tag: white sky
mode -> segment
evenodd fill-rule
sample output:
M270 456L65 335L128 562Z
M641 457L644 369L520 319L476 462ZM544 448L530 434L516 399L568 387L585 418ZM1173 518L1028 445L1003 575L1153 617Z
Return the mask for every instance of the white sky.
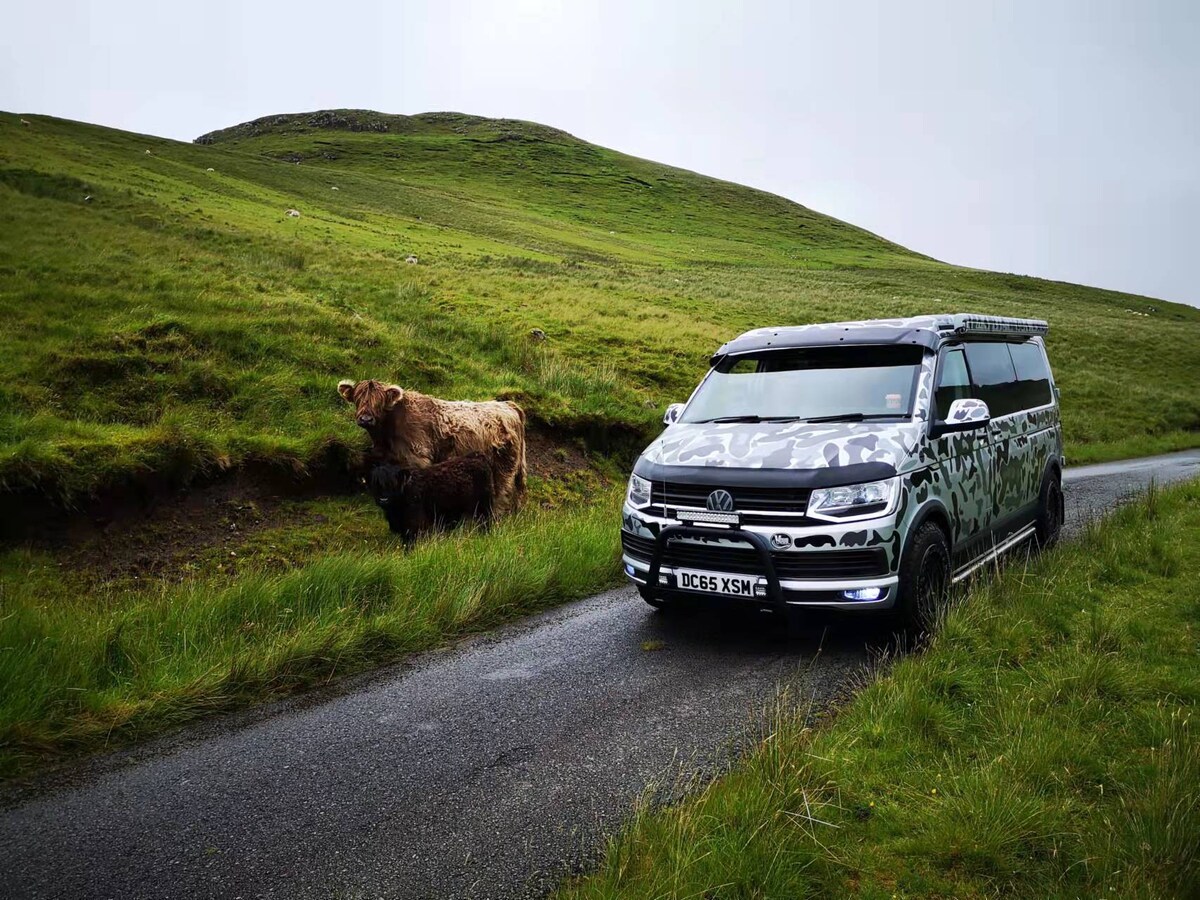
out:
M614 149L772 191L949 262L1104 286L1200 305L1196 256L1200 236L1200 2L980 2L681 2L568 0L337 2L77 2L9 3L0 40L0 109L55 115L181 139L271 113L349 106L399 113L445 110L537 120Z

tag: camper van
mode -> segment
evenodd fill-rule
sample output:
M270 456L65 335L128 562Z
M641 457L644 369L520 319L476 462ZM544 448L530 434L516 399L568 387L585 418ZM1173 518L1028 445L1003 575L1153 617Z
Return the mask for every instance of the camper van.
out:
M1045 348L1046 322L1035 320L962 314L756 329L727 342L711 358L711 368L687 401L666 409L665 430L639 457L630 477L622 514L623 569L646 601L656 608L684 608L708 597L778 611L807 607L886 611L913 622L925 621L950 586L1013 549L1031 542L1044 546L1056 541L1063 522L1063 450L1058 398Z

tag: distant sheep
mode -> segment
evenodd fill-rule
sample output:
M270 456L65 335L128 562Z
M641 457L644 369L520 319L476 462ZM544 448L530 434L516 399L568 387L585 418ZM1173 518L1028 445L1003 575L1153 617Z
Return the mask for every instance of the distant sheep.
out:
M208 172L215 172L215 169L211 167L209 167L205 170Z
M331 186L331 190L334 191L338 191L340 190L338 186Z
M20 124L27 126L31 125L31 123L27 120L26 120L22 118L20 119L19 120Z
M288 209L285 214L286 216L296 218L300 217L301 213L295 209Z
M405 260L407 264L412 265L416 265L419 261L417 256L413 255L409 255Z

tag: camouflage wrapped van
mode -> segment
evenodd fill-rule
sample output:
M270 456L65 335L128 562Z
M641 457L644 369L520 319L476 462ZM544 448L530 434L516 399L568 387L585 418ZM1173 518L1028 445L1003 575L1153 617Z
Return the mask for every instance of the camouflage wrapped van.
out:
M948 586L1032 538L1044 545L1056 540L1063 520L1062 445L1058 400L1044 346L1046 322L963 314L752 330L723 345L711 359L711 369L686 404L673 404L664 415L665 429L634 465L622 511L623 570L651 605L684 606L703 594L779 610L806 606L895 611L909 620L921 620Z

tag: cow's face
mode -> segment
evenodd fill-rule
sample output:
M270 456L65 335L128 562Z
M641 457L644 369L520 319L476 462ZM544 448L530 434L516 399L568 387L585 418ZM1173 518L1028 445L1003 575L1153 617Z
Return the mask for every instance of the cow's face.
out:
M372 431L382 424L391 410L403 397L403 389L394 385L387 385L374 380L361 381L356 384L348 380L343 380L338 385L338 391L342 398L355 406L357 424L367 430Z

